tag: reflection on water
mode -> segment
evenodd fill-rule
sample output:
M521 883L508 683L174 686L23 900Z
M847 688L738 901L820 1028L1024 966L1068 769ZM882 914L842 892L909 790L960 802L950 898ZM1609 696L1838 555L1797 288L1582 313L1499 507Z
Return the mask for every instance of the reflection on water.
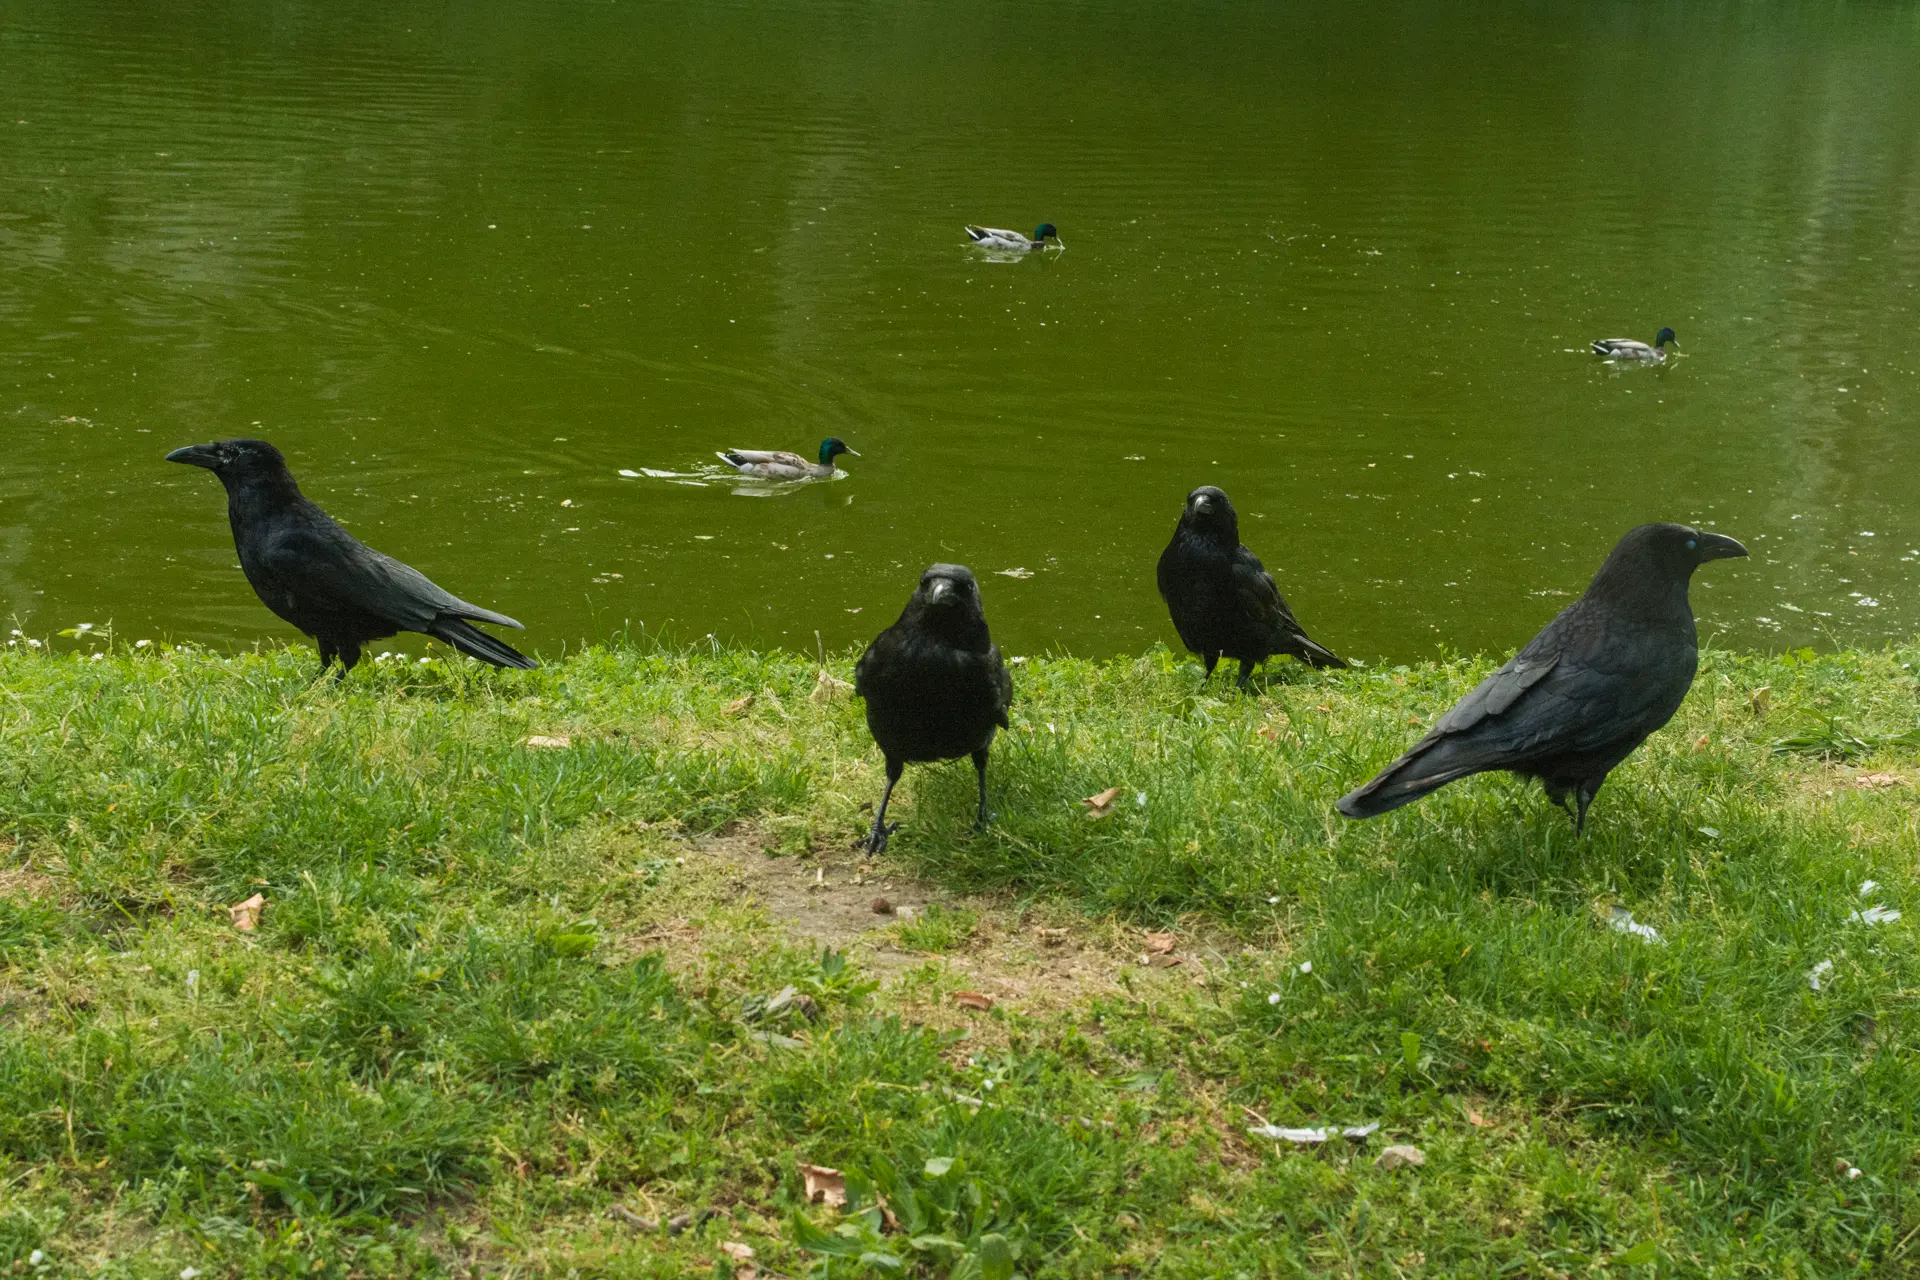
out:
M1873 641L1920 628L1920 518L1910 498L1920 247L1920 20L1909 7L1387 5L1383 7L1057 3L1035 24L1029 6L474 4L435 10L321 3L160 11L105 0L17 0L0 12L0 423L0 602L34 632L111 619L123 633L239 643L284 634L237 574L217 484L159 461L176 444L253 433L282 445L307 491L370 543L528 622L537 649L642 628L802 646L861 642L897 611L928 561L971 563L1003 646L1112 653L1171 638L1152 570L1190 487L1217 482L1315 636L1370 661L1513 646L1580 588L1620 530L1646 518L1692 519L1741 536L1757 554L1697 582L1704 630L1738 646ZM861 450L843 479L778 493L713 473L716 448L808 448L828 434ZM962 224L1058 225L1073 249L993 262L968 246ZM1630 369L1594 359L1589 341L1666 326L1685 344L1665 365Z

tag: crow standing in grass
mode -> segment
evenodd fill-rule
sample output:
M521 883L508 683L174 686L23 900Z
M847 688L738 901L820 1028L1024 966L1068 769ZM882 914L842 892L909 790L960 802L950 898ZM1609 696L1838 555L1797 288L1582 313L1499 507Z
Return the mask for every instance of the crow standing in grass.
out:
M976 830L988 822L986 770L990 745L997 727L1006 728L1013 689L1010 674L991 640L973 574L964 565L934 564L927 570L898 620L874 640L856 664L854 692L865 700L868 727L885 757L887 782L866 847L874 854L883 850L894 827L884 821L891 795L907 762L932 762L970 754L980 782Z
M1179 636L1188 649L1202 658L1208 678L1222 656L1239 660L1238 688L1244 689L1255 667L1270 655L1284 653L1316 667L1345 668L1345 662L1307 637L1259 559L1239 542L1237 516L1224 491L1206 485L1191 492L1173 538L1158 561L1157 582Z
M1675 714L1690 686L1697 668L1697 638L1687 592L1693 571L1705 561L1748 555L1741 543L1729 537L1665 522L1635 527L1618 542L1583 596L1555 617L1521 652L1462 699L1413 748L1365 785L1342 798L1336 807L1349 818L1370 817L1393 810L1465 776L1496 769L1541 779L1550 798L1565 809L1570 796L1577 804L1576 827L1582 830L1588 808L1610 771Z
M363 644L407 631L427 634L495 667L532 669L536 662L470 624L469 619L520 629L519 621L457 599L412 568L363 545L301 493L280 452L267 441L236 439L176 449L166 460L210 469L226 487L231 524L242 569L264 605L280 617L317 641L324 673L337 656L342 680L359 659Z

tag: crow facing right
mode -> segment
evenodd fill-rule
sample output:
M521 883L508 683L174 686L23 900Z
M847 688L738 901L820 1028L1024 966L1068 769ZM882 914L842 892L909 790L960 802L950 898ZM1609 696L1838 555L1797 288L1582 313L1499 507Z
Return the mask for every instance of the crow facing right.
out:
M1748 555L1744 546L1730 537L1675 524L1648 524L1629 531L1616 545L1582 597L1556 616L1522 651L1462 699L1415 745L1374 779L1340 799L1336 807L1349 818L1365 818L1391 811L1463 777L1496 769L1539 778L1554 803L1577 802L1576 827L1583 830L1587 809L1610 771L1675 714L1697 670L1697 636L1687 591L1693 571L1705 561Z
M279 450L263 440L236 439L180 448L166 455L167 460L209 469L220 479L228 495L229 515L241 568L263 603L277 615L317 641L323 674L337 656L340 680L358 662L364 643L408 631L426 634L492 666L531 669L538 663L470 624L469 619L521 629L521 622L456 598L412 568L363 545L301 493Z
M1260 560L1240 542L1236 514L1225 492L1207 485L1191 491L1174 535L1157 564L1157 583L1183 644L1202 659L1209 679L1222 655L1239 661L1238 688L1245 689L1254 668L1272 654L1285 653L1316 667L1346 668L1346 662L1308 638Z
M976 830L988 822L986 767L996 728L1007 728L1012 692L1011 676L989 634L974 576L966 566L936 563L927 569L898 620L874 640L855 666L855 693L865 700L868 725L885 758L887 783L866 844L871 853L882 852L893 829L884 821L892 793L908 762L929 762L970 755L978 776L979 798Z

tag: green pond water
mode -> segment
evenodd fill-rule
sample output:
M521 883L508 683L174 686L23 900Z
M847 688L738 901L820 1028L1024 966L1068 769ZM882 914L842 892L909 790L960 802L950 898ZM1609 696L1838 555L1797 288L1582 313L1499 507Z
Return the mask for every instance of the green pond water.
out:
M1693 592L1705 633L1740 648L1865 643L1919 631L1920 5L1654 4L939 3L230 3L195 6L8 0L0 24L0 608L31 636L108 622L122 635L241 645L293 636L257 603L237 570L217 482L160 459L179 444L250 433L280 444L307 492L362 537L465 597L522 618L535 651L641 631L808 648L861 643L893 618L927 562L971 564L1004 649L1107 654L1174 640L1152 574L1188 489L1218 483L1314 637L1369 663L1516 646L1580 589L1620 531L1649 518L1694 521L1743 538L1755 557L1705 568ZM840 479L774 495L707 478L721 447L814 449L830 433L859 449ZM967 247L964 222L1030 229L1056 222L1066 251L996 263ZM1674 326L1682 353L1663 368L1616 369L1584 353L1594 337L1652 335Z

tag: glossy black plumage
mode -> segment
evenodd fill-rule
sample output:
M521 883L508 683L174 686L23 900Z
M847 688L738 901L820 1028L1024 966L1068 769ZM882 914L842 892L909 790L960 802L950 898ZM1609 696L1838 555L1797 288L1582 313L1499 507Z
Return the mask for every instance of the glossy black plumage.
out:
M1013 689L1010 674L990 636L973 574L963 565L934 564L925 573L898 620L875 639L855 665L855 693L865 700L868 726L886 761L887 782L867 844L874 853L884 849L892 829L885 821L890 796L907 763L936 761L971 755L980 787L977 827L987 822L986 764L996 728L1006 728Z
M1649 524L1634 529L1621 538L1582 597L1554 618L1522 651L1463 698L1411 749L1371 781L1342 798L1336 807L1349 818L1366 818L1390 811L1470 774L1499 769L1541 779L1550 798L1563 806L1575 799L1577 827L1609 772L1675 713L1689 688L1697 668L1697 636L1687 591L1694 568L1708 560L1747 555L1735 539L1674 524Z
M358 662L363 644L407 631L430 635L479 660L498 667L533 668L536 662L469 623L473 620L521 629L519 621L455 598L414 569L363 545L301 493L278 449L265 441L238 439L180 448L167 455L168 460L211 469L227 491L230 521L242 570L264 604L277 615L317 641L323 672L338 657L341 679Z
M1208 678L1222 656L1239 660L1238 687L1244 688L1255 666L1273 654L1288 654L1315 667L1344 667L1348 664L1307 636L1259 559L1240 543L1236 513L1223 490L1208 485L1190 492L1176 531L1157 564L1157 585L1184 646L1203 660Z

